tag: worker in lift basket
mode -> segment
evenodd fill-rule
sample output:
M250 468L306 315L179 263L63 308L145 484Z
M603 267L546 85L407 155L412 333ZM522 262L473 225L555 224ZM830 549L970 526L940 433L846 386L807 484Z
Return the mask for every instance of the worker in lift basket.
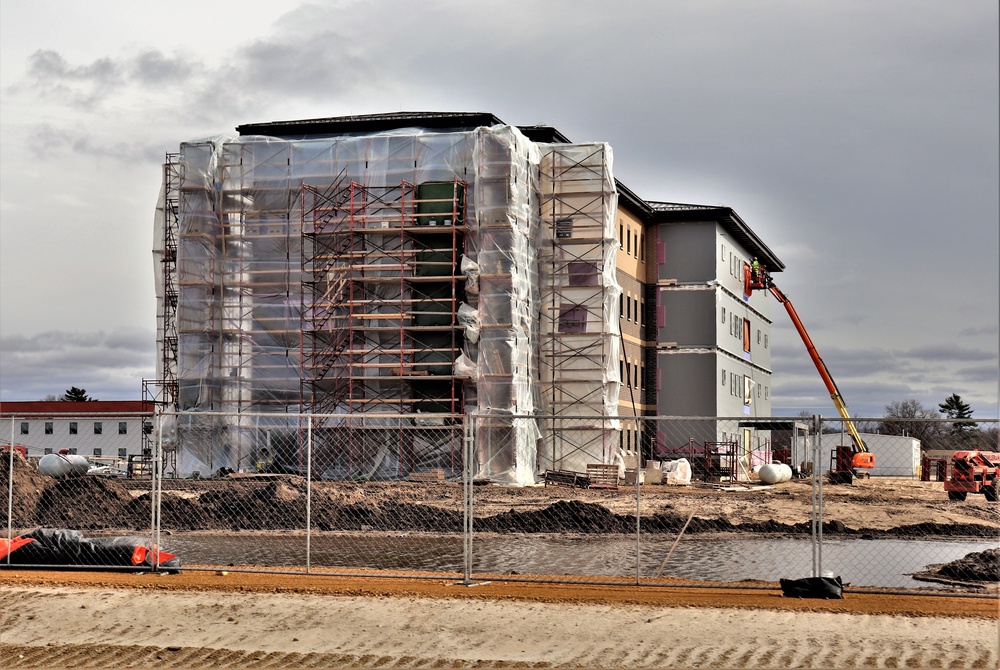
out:
M752 278L753 284L759 284L768 289L770 285L770 276L761 265L758 259L755 256L751 264Z

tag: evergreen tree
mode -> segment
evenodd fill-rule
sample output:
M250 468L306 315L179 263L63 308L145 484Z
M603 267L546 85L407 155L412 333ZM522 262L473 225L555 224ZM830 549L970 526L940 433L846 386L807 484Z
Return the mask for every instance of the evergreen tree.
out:
M80 388L73 386L65 392L61 400L69 402L81 402L96 401L96 398L89 397L85 389Z
M978 430L976 422L967 420L972 418L973 411L968 403L964 402L958 394L952 393L939 407L946 417L953 420L951 433L964 447L971 448L977 438Z

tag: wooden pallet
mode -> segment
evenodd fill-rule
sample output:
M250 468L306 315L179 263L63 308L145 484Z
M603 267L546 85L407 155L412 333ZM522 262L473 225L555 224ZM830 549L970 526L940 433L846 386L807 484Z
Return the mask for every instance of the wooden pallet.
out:
M418 472L409 472L408 481L413 482L445 482L445 474L443 469L433 469L433 470Z
M589 488L614 489L618 488L618 465L594 464L587 464L587 475L590 481Z
M577 488L588 488L590 485L590 480L588 476L582 473L571 471L546 470L544 474L544 485L565 486Z

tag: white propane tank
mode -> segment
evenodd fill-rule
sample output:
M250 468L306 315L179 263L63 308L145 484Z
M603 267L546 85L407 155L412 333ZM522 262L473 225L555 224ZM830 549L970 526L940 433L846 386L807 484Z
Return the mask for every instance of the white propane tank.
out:
M89 464L86 458L82 456L71 454L46 454L40 460L38 466L40 472L44 475L59 479L86 475L89 468Z
M766 484L777 484L789 481L791 479L792 473L790 466L779 463L773 463L762 466L758 474L760 481Z

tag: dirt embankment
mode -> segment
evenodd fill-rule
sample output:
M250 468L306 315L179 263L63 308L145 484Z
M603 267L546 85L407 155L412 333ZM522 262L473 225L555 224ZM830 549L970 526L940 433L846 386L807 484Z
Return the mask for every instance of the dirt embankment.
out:
M854 486L824 486L824 533L868 537L999 537L1000 509L975 495L963 502L948 501L941 483L886 479L858 481ZM692 517L686 533L748 532L778 534L809 534L813 494L808 482L790 482L779 486L735 489L644 485L638 507L643 533L675 533ZM293 530L305 527L308 481L295 475L215 480L165 480L161 509L161 528L172 530ZM314 529L324 531L411 531L462 532L462 485L454 483L366 482L312 482L311 518ZM502 533L633 533L637 508L635 488L596 490L564 488L476 486L474 492L475 530ZM138 530L150 527L150 481L88 477L58 481L44 476L15 454L13 489L13 526L18 527L70 527L82 530ZM0 468L0 492L8 490L8 466ZM0 509L0 523L7 524L6 508Z

